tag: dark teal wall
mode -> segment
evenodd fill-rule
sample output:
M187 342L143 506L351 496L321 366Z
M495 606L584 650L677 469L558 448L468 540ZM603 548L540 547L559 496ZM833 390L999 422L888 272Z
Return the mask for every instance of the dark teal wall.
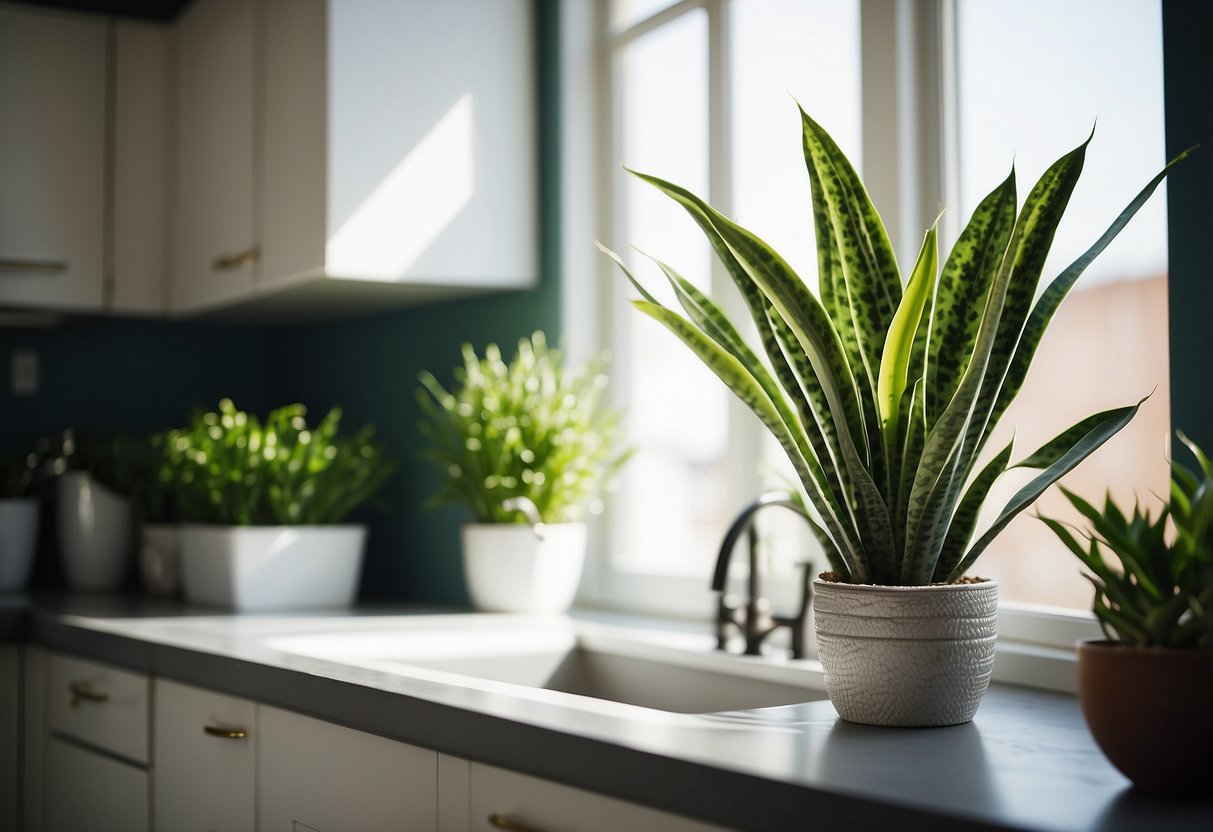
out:
M466 600L459 557L458 528L464 518L456 509L426 512L420 506L437 485L437 474L421 461L414 391L421 368L449 381L463 342L470 341L479 349L492 340L506 347L536 329L544 329L554 342L559 336L560 311L558 169L558 0L536 0L540 182L540 281L537 289L424 307L317 326L292 325L268 327L99 319L77 320L50 330L0 329L0 447L18 447L31 439L69 426L143 434L180 423L195 404L212 406L226 394L244 409L261 412L290 401L303 401L316 414L340 404L350 427L373 421L397 458L399 470L383 496L381 512L364 514L371 527L362 591L363 597L461 603ZM8 376L12 349L34 347L41 357L42 393L32 398L12 398ZM54 584L59 578L50 544L40 548L35 585Z
M1163 0L1164 65L1167 157L1199 143L1200 148L1168 177L1169 305L1172 422L1175 428L1184 430L1207 451L1213 451L1213 4L1188 0ZM1176 446L1177 458L1192 461L1186 451Z

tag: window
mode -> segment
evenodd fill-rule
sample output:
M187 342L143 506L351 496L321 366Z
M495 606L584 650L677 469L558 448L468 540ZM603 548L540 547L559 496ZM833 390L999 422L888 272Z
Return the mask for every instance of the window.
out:
M620 162L686 185L771 243L813 285L815 262L809 198L793 95L828 128L867 180L904 264L936 213L945 206L945 238L953 239L977 202L1015 160L1021 200L1048 163L1085 138L1096 116L1100 122L1086 168L1042 279L1042 285L1090 244L1163 162L1160 6L1148 0L1080 0L1060 5L1039 0L1010 5L992 0L862 3L858 0L605 0L599 8L597 82L604 191L596 234L626 257L651 290L662 287L661 272L628 245L635 243L723 301L740 323L746 314L695 225L670 201L618 170ZM669 334L626 306L631 290L604 264L595 264L602 282L597 329L616 354L613 383L627 411L638 453L608 514L593 594L607 603L704 616L712 607L707 579L726 524L747 501L791 474L782 453L752 416ZM1096 499L1106 482L1134 480L1142 497L1166 490L1165 437L1167 433L1165 202L1159 194L1083 278L1054 323L1019 402L1002 422L1019 427L1018 447L1024 454L1080 416L1157 391L1133 425L1070 476L1071 486ZM1053 617L1008 602L1005 631L1030 641L1064 643L1090 627L1089 591L1074 560L1032 517L1022 516L979 563L981 571L1001 578L1004 601L1055 606ZM792 564L815 546L793 516L767 512L769 594L786 605L793 602ZM1065 413L1041 405L1060 382L1074 391ZM1040 505L1049 514L1064 514L1054 495ZM1003 499L1018 487L1006 476Z

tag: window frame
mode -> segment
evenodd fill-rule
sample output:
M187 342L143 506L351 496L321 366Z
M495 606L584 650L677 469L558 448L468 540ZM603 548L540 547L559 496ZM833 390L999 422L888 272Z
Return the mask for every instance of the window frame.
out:
M621 30L611 29L609 0L576 0L562 5L562 111L566 125L562 164L562 198L566 200L562 263L565 285L562 302L566 348L573 359L589 357L606 343L616 309L613 268L593 251L594 238L623 246L614 233L620 226L613 174L619 143L617 87L612 76L612 52L623 44L696 8L708 14L709 93L709 200L728 215L732 208L730 159L729 0L682 0ZM900 260L912 255L941 204L957 204L959 165L956 20L956 0L860 0L863 149L866 183L883 213ZM1074 685L1068 669L1076 640L1102 636L1092 612L1004 601L1000 602L1000 650L1009 657L999 679L1068 690ZM716 603L706 574L700 579L634 574L613 569L606 554L606 525L598 520L591 534L591 551L580 602L587 606L708 621ZM795 580L765 580L764 592L778 609L797 604ZM960 232L959 212L946 213L941 231L942 244L947 250ZM756 448L762 434L756 429L730 439L730 446ZM713 258L713 289L728 281L721 265ZM759 477L750 467L750 493L758 494ZM1167 108L1168 151L1173 143L1171 108ZM741 479L748 473L735 464L730 469ZM581 140L570 143L569 122ZM1162 0L1164 18L1173 3ZM1169 230L1171 247L1176 246L1176 234ZM730 408L744 407L730 396Z

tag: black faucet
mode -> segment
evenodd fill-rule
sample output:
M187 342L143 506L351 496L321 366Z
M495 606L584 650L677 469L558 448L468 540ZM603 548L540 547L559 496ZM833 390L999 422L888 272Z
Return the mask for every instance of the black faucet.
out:
M798 502L788 492L767 492L745 507L732 524L725 536L717 559L712 589L719 593L716 618L718 649L726 650L730 625L738 627L745 640L745 655L761 655L762 642L772 632L782 626L791 629L791 658L803 658L805 654L805 623L811 597L811 577L814 565L808 561L802 562L802 589L800 609L793 615L772 615L769 601L760 596L757 550L758 536L754 526L755 515L762 509L771 506L782 506L795 512L811 522ZM744 605L725 593L731 555L743 533L748 533L749 557L748 598Z

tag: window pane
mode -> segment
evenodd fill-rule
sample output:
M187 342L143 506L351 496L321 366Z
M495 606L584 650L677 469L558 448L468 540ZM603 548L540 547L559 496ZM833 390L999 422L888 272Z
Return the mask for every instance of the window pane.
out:
M1164 163L1160 6L1150 0L1023 0L1013 5L991 0L968 0L958 5L961 216L967 218L982 196L1002 180L1014 159L1021 202L1033 183L1052 161L1084 140L1098 122L1082 174L1042 276L1042 287L1089 246ZM1131 506L1134 496L1156 507L1155 494L1167 494L1169 473L1164 450L1169 428L1165 197L1163 188L1083 276L1047 332L1019 399L1008 411L989 447L1000 450L1015 432L1018 459L1082 417L1153 394L1132 423L1062 482L1098 505L1108 489L1122 505ZM1013 522L978 563L977 572L1000 578L1003 598L1089 609L1091 588L1080 576L1079 564L1039 521L1025 513ZM1031 512L1080 522L1061 494L1052 488ZM986 521L1031 474L1004 477L988 506Z
M763 238L790 263L810 286L816 286L817 266L809 181L802 151L800 117L795 101L799 100L809 114L827 129L857 168L861 167L861 102L859 0L734 0L731 6L731 46L733 60L731 125L733 142L732 181L736 220ZM804 523L789 511L764 511L759 521L768 562L764 574L790 575L796 562L809 555L821 569L826 563ZM763 433L761 482L765 488L795 487L796 475L781 446L757 423L753 428Z
M816 256L808 176L802 151L800 118L795 99L831 134L857 169L861 162L861 103L859 0L736 0L731 6L733 73L732 83L733 189L736 219L772 245L812 287L816 284Z
M667 574L701 574L727 523L725 454L728 437L727 391L673 335L623 302L636 294L619 279L613 341L617 348L616 367L626 401L630 443L638 450L622 475L618 498L612 508L614 537L612 548L616 568ZM635 169L659 175L703 195L708 193L708 97L707 14L698 8L625 45L617 52L616 77L619 83L620 161ZM700 231L679 206L630 175L617 174L616 187L622 214L618 239L667 262L697 286L710 288L710 250ZM622 252L645 283L666 306L679 307L659 269L631 250Z

